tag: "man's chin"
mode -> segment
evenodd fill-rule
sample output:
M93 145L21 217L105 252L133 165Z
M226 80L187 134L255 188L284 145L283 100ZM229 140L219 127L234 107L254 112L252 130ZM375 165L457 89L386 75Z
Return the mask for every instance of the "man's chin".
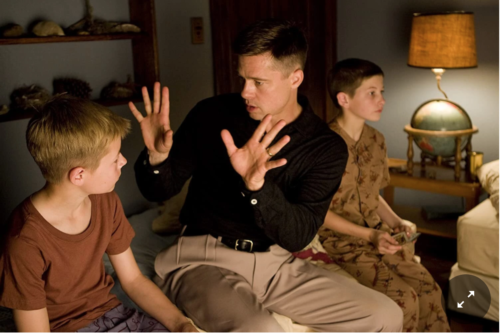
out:
M263 117L260 113L250 113L249 115L253 120L260 121L264 118Z

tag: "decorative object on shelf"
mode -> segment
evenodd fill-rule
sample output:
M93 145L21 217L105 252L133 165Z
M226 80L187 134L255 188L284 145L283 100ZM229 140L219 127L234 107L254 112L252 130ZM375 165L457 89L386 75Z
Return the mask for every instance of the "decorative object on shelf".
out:
M88 83L82 80L74 78L57 78L53 80L53 95L64 93L66 93L75 97L89 99L92 89Z
M136 34L126 34L83 36L72 36L49 38L51 37L36 37L31 34L33 25L24 26L25 33L20 37L6 38L0 37L0 48L7 48L11 45L33 45L34 50L42 46L46 47L53 43L76 43L92 41L104 41L100 43L106 44L110 41L119 40L130 40L131 52L133 59L133 69L134 77L138 84L138 87L146 86L152 88L155 82L160 81L159 72L159 59L158 54L155 5L156 0L129 0L120 2L119 8L123 6L127 8L130 15L130 22L140 22L142 33ZM0 108L2 103L8 104L10 109L8 113L0 118L0 124L4 122L10 122L14 120L27 119L33 116L33 109L29 109L23 112L22 110L15 110L10 103L8 93L5 100L0 102ZM100 101L106 106L127 104L128 99L116 99L108 101ZM34 58L26 61L36 68L40 66L39 59ZM8 8L4 8L0 5L0 10L6 9L5 13L8 17L15 13L9 13ZM12 59L12 62L16 61L19 62L19 59ZM18 87L14 86L11 92ZM0 0L1 5L4 3ZM53 90L49 87L49 91Z
M18 37L23 35L24 31L22 26L14 23L10 23L0 28L0 36L5 37Z
M129 23L111 22L99 20L94 20L93 13L93 8L90 4L90 0L85 0L86 10L86 15L82 19L68 27L66 30L68 34L77 35L99 35L103 34L126 33L138 33L141 31L140 28L135 25Z
M3 115L8 113L9 112L9 108L8 105L0 105L0 115Z
M62 28L56 23L52 21L40 21L33 27L32 32L35 35L40 37L57 36L65 36L65 34Z
M11 110L24 110L37 109L44 105L51 97L50 93L44 88L37 85L32 85L30 86L23 86L14 90L10 95L11 105Z
M446 69L468 68L477 67L477 61L473 13L463 11L430 13L417 13L413 15L408 65L414 67L432 69L436 77L438 90L444 95L446 99L430 99L419 106L412 116L411 125L407 125L404 130L408 133L408 174L411 175L413 171L413 140L421 150L421 161L423 170L428 160L434 164L454 167L456 180L458 180L461 169L460 162L465 161L467 167L469 158L462 158L462 151L472 152L471 138L473 133L477 133L478 129L472 125L471 119L463 108L454 102L450 101L440 85L441 78Z
M103 88L101 92L101 99L127 99L138 95L138 87L140 86L133 82L130 75L129 75L126 83L119 83L115 81L112 82Z

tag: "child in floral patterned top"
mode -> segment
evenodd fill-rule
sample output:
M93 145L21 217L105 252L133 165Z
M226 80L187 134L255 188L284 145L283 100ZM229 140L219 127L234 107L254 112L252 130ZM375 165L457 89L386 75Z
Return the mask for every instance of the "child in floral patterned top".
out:
M343 137L348 147L349 157L340 187L333 199L323 226L318 233L322 244L330 257L362 284L385 294L395 301L402 308L404 316L403 331L428 331L437 332L450 330L441 301L441 290L428 271L420 264L413 260L414 252L414 243L399 245L390 233L403 232L410 236L412 223L400 218L379 195L379 190L388 185L389 177L385 139L381 133L369 126L364 121L379 121L385 102L384 98L383 71L375 64L366 60L354 59L346 59L336 64L329 74L328 83L329 92L338 111L330 125L331 129Z

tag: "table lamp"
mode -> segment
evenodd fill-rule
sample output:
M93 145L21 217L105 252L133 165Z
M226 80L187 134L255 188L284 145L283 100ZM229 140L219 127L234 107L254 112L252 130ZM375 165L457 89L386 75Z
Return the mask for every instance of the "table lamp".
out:
M405 127L405 131L409 134L408 173L411 173L413 153L412 145L413 139L422 151L421 156L422 166L425 170L425 159L428 158L440 165L444 162L455 167L456 174L460 173L461 152L465 149L472 151L470 140L473 133L477 132L465 110L457 104L449 100L447 95L441 88L441 78L446 69L455 69L477 67L477 62L473 13L462 11L431 13L417 13L413 15L409 53L408 65L412 67L431 69L435 74L439 91L444 94L445 99L432 99L425 102L417 108L412 117L411 124Z

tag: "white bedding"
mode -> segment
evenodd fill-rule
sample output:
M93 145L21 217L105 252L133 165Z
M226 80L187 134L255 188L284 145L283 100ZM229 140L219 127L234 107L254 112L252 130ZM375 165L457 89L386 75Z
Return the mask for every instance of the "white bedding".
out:
M450 280L460 275L472 275L480 279L485 283L488 288L490 292L491 299L491 303L489 309L485 315L475 315L481 317L498 322L499 320L499 280L500 279L482 275L469 271L460 268L457 262L451 269ZM453 296L458 296L459 292L455 293L450 290L448 300L448 308L457 312L462 312L464 311L458 308L456 302L453 298ZM458 291L467 292L471 288L469 287L474 287L474 283L469 283L463 280L463 287L458 287L454 288ZM475 295L474 299L481 299L484 297L476 296ZM481 292L476 290L475 293L476 295Z
M499 277L499 223L496 211L489 199L487 199L466 213L458 219L457 226L458 235L457 248L457 259L461 269L467 270L479 274L497 278Z

